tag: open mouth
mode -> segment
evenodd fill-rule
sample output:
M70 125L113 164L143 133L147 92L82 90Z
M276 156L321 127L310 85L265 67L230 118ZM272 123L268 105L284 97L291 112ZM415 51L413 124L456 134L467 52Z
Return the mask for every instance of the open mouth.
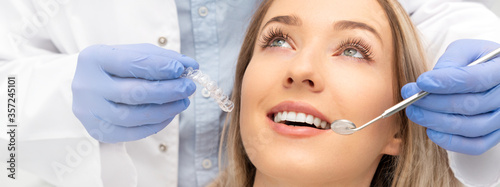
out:
M279 112L271 114L268 117L276 123L280 123L285 124L289 126L298 126L309 127L324 130L330 129L330 124L324 120L321 119L312 115L299 112L289 111L281 111L283 112Z

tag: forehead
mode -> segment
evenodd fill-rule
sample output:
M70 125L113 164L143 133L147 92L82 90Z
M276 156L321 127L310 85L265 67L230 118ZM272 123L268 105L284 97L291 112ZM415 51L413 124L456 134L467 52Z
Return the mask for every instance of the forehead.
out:
M277 16L290 15L295 15L301 19L306 27L313 25L321 25L325 27L331 27L331 25L338 21L347 20L365 23L372 27L380 33L390 31L390 29L386 14L380 5L376 0L274 0L264 18L264 23Z

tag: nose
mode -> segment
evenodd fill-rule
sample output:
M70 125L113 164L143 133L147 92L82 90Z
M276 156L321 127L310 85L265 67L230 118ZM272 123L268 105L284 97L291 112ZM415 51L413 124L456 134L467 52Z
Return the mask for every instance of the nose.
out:
M321 55L313 53L304 53L295 57L297 58L292 59L288 66L285 78L284 77L283 83L284 87L289 88L295 88L306 89L312 92L322 92L325 86L322 78L321 71L322 73L321 66L322 60L317 57Z

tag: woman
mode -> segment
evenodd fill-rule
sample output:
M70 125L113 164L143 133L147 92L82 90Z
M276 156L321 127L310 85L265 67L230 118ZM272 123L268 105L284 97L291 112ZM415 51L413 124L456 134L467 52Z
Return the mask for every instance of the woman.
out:
M336 0L300 1L271 0L263 2L256 12L247 32L238 61L233 97L235 105L226 134L225 145L227 162L225 169L213 184L219 186L413 186L454 186L459 184L447 164L446 152L427 139L424 128L409 121L403 112L378 122L352 135L339 135L329 130L328 124L338 119L348 119L359 125L372 119L402 99L399 91L406 83L415 81L418 75L426 70L424 56L416 32L407 15L396 1L388 0L371 1L367 0L342 1Z

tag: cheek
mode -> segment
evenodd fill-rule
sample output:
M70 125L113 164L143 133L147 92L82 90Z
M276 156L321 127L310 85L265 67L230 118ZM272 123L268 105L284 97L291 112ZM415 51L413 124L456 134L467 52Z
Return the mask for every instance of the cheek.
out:
M260 63L266 61L253 61L256 59L253 59L248 66L242 81L241 99L240 118L240 131L245 149L250 158L253 159L257 150L262 150L263 146L267 144L269 137L273 136L269 134L272 130L267 126L267 119L265 111L262 104L269 101L270 99L267 93L272 92L271 90L275 89L279 84L279 80L270 67Z
M336 86L329 87L329 92L332 93L333 101L329 102L332 114L339 113L337 119L346 119L352 121L358 128L381 114L394 104L393 87L393 80L390 65L384 64L384 68L360 66L343 66L338 68L339 70L333 73L327 84ZM395 127L393 118L379 120L379 121L352 135L340 137L343 140L348 140L346 144L354 147L345 148L350 151L345 154L354 157L362 155L376 157L381 151L389 139L393 137ZM370 163L362 161L357 163L363 165Z
M280 97L277 93L281 93L280 90L282 87L282 81L284 72L278 63L273 63L276 61L266 56L258 55L254 55L254 56L248 65L242 80L241 101L241 118L248 120L252 120L252 118L246 118L250 115L258 113L258 115L263 115L265 109L258 106L261 106Z
M332 75L327 84L334 86L328 88L334 98L333 107L339 109L340 118L346 119L352 121L358 127L360 126L381 114L394 103L392 80L390 69L382 71L380 68L362 68L354 66L343 68Z
M263 66L259 65L251 61L246 70L244 76L242 80L241 101L241 109L240 113L241 117L240 121L246 121L254 119L248 116L255 113L256 113L257 109L258 103L262 102L264 98L263 90L267 89L271 86L268 81L263 81L267 78L262 75L267 75L267 72L262 72L266 70L259 67Z

